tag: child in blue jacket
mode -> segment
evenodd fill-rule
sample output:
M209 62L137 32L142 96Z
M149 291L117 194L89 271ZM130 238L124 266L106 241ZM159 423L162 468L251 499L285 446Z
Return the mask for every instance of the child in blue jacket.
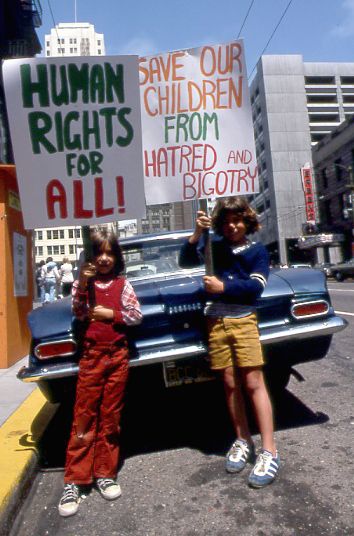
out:
M256 214L243 197L230 197L218 201L210 219L202 210L197 213L196 227L193 234L183 246L180 255L180 266L191 267L203 263L205 229L212 227L216 233L212 241L212 252L215 275L204 277L205 290L208 294L208 301L205 311L207 318L210 367L219 372L223 380L227 404L237 438L226 455L226 470L231 473L238 473L243 470L248 462L254 462L255 450L247 419L244 396L249 397L260 430L262 446L248 480L250 486L260 488L273 482L279 469L280 459L275 445L272 407L264 379L262 367L264 363L259 337L255 307L256 301L263 292L269 273L269 259L267 251L261 243L250 241L246 236L260 229Z

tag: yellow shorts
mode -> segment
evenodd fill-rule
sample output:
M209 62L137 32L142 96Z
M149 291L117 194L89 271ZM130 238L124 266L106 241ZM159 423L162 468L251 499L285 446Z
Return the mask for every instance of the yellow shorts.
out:
M256 315L254 313L246 317L238 318L223 318L207 317L208 331L208 337L210 364L210 368L215 370L224 369L230 366L243 367L256 367L264 365L264 361L260 342Z

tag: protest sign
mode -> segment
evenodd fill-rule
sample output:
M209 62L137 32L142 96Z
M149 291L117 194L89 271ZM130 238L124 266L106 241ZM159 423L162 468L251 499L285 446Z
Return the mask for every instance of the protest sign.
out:
M143 137L143 157L145 181L146 204L153 204L232 195L252 194L258 191L258 179L253 130L243 44L241 40L229 44L209 46L139 58L139 68Z
M138 56L115 56L102 58L92 57L18 59L5 61L3 68L6 100L25 227L29 228L74 225L86 225L144 216L145 206L143 178L138 68Z

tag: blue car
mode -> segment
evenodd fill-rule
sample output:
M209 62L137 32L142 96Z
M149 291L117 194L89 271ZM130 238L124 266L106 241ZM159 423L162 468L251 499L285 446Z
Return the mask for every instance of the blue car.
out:
M206 299L202 281L204 268L181 269L177 263L181 244L192 231L182 231L162 234L134 236L120 241L125 256L127 276L130 280L141 304L144 317L141 325L130 328L130 367L151 367L155 364L167 388L208 380L213 377L208 368L205 323L203 312ZM261 341L266 359L266 373L272 390L286 386L295 364L324 358L329 348L333 334L345 328L347 322L335 314L328 294L325 275L317 269L291 269L285 270L273 269L266 287L257 305L257 310ZM28 321L32 336L28 365L19 371L18 378L25 382L36 382L49 400L55 402L65 400L73 389L78 370L78 362L80 351L80 324L72 315L70 298L66 298L44 307L35 309L29 314Z

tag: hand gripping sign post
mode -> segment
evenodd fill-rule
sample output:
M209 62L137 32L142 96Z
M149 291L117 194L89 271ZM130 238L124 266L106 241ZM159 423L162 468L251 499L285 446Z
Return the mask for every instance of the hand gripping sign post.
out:
M142 159L140 110L137 56L113 56L101 58L93 57L18 59L5 61L3 66L6 100L25 227L29 228L74 225L86 225L139 217L145 214Z
M153 204L238 195L250 195L258 191L258 178L251 110L245 62L243 41L236 41L228 44L209 46L140 58L139 65L143 137L143 158L147 204Z

